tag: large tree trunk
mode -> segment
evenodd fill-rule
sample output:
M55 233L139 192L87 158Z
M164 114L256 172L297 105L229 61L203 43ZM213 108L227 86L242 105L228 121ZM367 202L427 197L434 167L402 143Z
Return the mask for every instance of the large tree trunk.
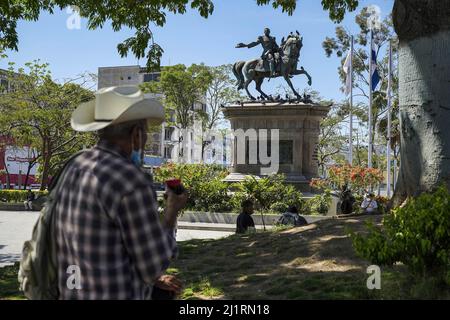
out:
M450 187L450 27L450 0L396 0L393 13L395 29L399 37L399 90L400 112L401 148L401 162L397 185L394 195L394 205L398 205L410 196L416 196L421 193L432 189L444 182Z

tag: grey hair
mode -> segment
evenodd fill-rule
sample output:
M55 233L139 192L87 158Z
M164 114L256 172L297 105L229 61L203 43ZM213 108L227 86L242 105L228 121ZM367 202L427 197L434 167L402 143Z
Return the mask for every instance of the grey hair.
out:
M133 128L137 126L143 128L145 132L146 120L133 120L135 121L130 121L109 126L105 128L98 131L98 135L100 139L121 139L130 137L132 132Z

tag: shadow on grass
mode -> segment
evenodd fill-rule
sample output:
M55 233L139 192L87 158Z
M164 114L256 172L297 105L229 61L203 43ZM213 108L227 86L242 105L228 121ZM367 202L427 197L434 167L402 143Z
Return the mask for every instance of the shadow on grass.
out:
M277 232L263 232L250 235L234 235L218 240L192 240L180 243L180 256L174 264L172 273L178 275L185 283L185 290L182 299L381 299L385 298L394 299L409 298L407 293L402 286L407 280L402 267L382 268L382 290L369 290L366 283L369 275L365 272L370 263L357 257L353 249L351 240L347 234L348 226L359 233L365 229L364 221L371 220L380 223L382 217L367 217L337 219L318 222L305 227L289 229Z

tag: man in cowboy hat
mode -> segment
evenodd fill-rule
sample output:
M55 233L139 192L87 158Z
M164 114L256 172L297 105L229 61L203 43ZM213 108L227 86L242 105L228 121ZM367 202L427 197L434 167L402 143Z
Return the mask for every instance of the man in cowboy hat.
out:
M100 139L99 143L91 149L76 157L68 167L67 172L62 181L63 185L59 193L55 213L55 222L58 263L59 291L60 299L144 299L149 297L153 286L179 293L182 285L176 278L162 275L176 253L176 242L174 236L174 230L177 214L185 205L187 198L186 194L176 195L172 190L167 190L167 203L162 221L158 215L156 195L148 178L140 169L146 138L147 124L161 124L164 119L164 108L157 100L145 98L137 86L124 86L99 89L94 100L80 105L72 114L71 125L74 130L82 132L97 131Z

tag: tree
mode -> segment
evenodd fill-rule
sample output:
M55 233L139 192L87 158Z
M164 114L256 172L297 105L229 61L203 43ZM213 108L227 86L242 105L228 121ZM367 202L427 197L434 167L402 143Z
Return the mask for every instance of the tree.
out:
M368 106L369 98L369 55L370 49L368 45L370 37L369 21L371 20L371 12L369 8L365 6L355 18L355 22L359 27L360 31L355 37L353 65L354 77L354 98L359 101L358 106L359 110L352 111L361 121L367 121ZM378 71L380 75L381 82L377 90L373 92L372 115L372 141L376 140L375 135L377 131L387 139L387 97L388 75L389 53L388 52L380 59L378 59ZM398 40L394 33L391 15L382 21L375 33L378 46L378 58L382 47L388 47L391 40L393 47L393 56L392 99L393 110L398 110L398 77L396 76L397 62L396 56L398 45ZM328 57L335 53L337 57L341 57L341 64L338 69L341 82L345 87L346 79L346 75L342 69L350 47L351 37L350 33L341 26L337 26L335 32L335 37L331 38L327 36L323 43L323 47ZM397 113L393 113L393 133L398 132L396 117ZM395 139L395 134L392 143L393 150L397 150L399 139ZM373 162L375 167L381 167L382 163ZM351 111L347 103L347 112ZM361 107L365 108L365 112L361 112ZM386 141L381 141L384 145Z
M335 160L342 150L344 146L347 139L342 133L342 129L343 117L336 112L337 107L333 107L330 114L326 118L321 121L320 130L319 140L318 145L318 165L321 169L322 175L323 177L326 173L326 166L332 159Z
M80 16L87 19L87 27L92 30L102 28L106 22L110 22L114 31L119 31L124 27L134 30L135 34L118 45L117 49L122 58L131 51L137 58L147 57L147 68L152 69L159 69L163 48L155 42L150 25L161 27L165 25L167 12L178 14L185 14L189 4L192 9L197 10L202 17L206 18L213 13L214 5L212 0L117 0L113 1L99 0L46 0L42 1L32 0L2 0L0 4L0 48L18 50L17 22L22 20L29 21L34 21L38 20L41 12L47 12L53 14L55 10L71 7L76 9ZM329 11L330 17L334 22L342 20L346 11L354 10L358 4L358 0L321 0L324 9ZM291 15L296 8L297 0L255 0L258 5L272 4L275 9L280 7L283 11Z
M236 82L232 77L232 65L223 65L215 67L208 67L213 79L207 89L206 96L206 111L202 110L198 113L202 123L202 151L202 160L203 160L205 148L207 147L210 142L208 139L211 131L221 122L223 116L221 110L221 108L226 104L235 101L240 100L242 97L236 89Z
M26 74L24 69L19 69L17 73L13 72L13 65L10 69L8 80L11 84L13 91L0 95L0 127L9 127L10 135L18 146L27 146L35 150L35 156L29 166L34 166L37 161L40 165L41 187L42 191L48 184L49 178L69 156L84 146L90 145L92 141L92 136L88 134L81 134L73 131L69 125L72 111L81 103L94 98L92 92L75 83L69 81L63 84L59 84L53 81L47 64L36 61L25 65L30 69Z
M415 196L423 192L437 188L443 181L450 188L450 132L447 127L450 120L450 97L449 93L450 71L450 62L448 58L448 49L450 45L450 0L431 0L427 1L413 0L395 0L393 15L395 29L399 38L399 102L401 149L400 153L401 161L398 181L394 195L395 204L401 203L407 196Z
M209 69L204 64L198 65L194 64L187 68L185 65L180 64L172 66L163 67L161 72L160 81L150 82L142 84L141 87L144 92L149 92L163 95L162 100L166 110L166 122L170 125L177 127L181 131L180 142L184 140L185 131L193 125L195 119L198 114L197 105L205 103L206 94L207 90L211 83L212 79L212 75ZM184 157L183 148L181 148L181 156ZM175 117L175 121L171 121L173 113Z
M393 11L393 24L399 40L398 54L399 58L399 98L400 140L401 146L400 155L401 161L399 175L393 198L393 204L397 205L403 202L407 197L416 196L423 192L435 189L443 182L450 188L450 132L447 128L450 118L450 98L448 87L450 80L450 66L447 49L450 45L450 0L395 0Z

